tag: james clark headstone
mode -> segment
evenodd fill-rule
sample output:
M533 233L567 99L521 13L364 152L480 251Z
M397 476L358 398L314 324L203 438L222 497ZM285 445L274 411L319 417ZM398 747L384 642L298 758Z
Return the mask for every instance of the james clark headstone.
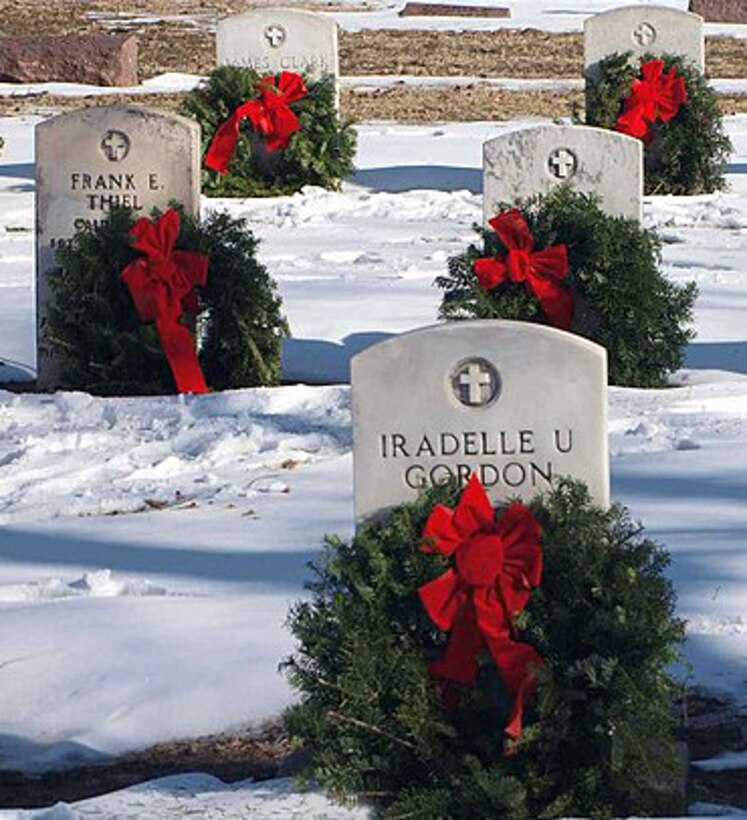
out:
M472 471L478 474L494 501L516 496L526 500L549 488L553 477L568 475L586 482L597 504L609 505L609 478L607 432L607 381L606 350L576 335L529 323L490 320L454 322L413 331L377 344L356 355L351 364L354 434L355 515L358 522L371 518L395 505L415 499L420 488L455 478L464 484Z
M700 16L670 7L639 4L618 8L592 16L585 21L584 32L585 65L587 79L594 80L595 68L599 62L614 53L624 53L630 51L639 56L649 53L658 56L666 54L680 55L703 71L705 63L703 20Z
M643 176L643 149L640 140L608 130L583 126L561 125L544 125L507 132L483 144L484 216L486 221L497 213L501 203L513 204L520 200L547 193L559 184L567 183L580 192L599 195L601 207L610 214L640 220L642 216Z
M50 295L45 273L55 265L55 246L73 236L76 230L105 220L111 208L118 205L135 209L147 217L153 208L165 209L173 199L181 203L188 212L198 215L200 190L200 130L196 123L185 118L132 106L105 106L78 110L46 120L36 127L37 311L37 384L42 389L54 389L58 382L58 367L53 355L43 342Z
M219 22L217 32L217 65L235 65L253 69L260 73L288 71L305 74L312 79L318 79L327 73L337 78L339 72L338 57L337 26L334 21L318 13L279 8L275 9L262 9L228 17Z

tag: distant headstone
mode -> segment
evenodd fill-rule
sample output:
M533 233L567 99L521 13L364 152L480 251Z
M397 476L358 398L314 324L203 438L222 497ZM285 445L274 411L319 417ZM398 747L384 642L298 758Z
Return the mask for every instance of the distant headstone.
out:
M586 482L597 504L609 505L609 478L607 432L607 364L605 349L579 336L531 323L491 320L454 322L420 329L379 343L354 356L351 363L354 439L355 516L358 523L378 515L392 506L415 499L423 487L456 479L463 484L475 471L494 501L515 497L527 499L549 488L553 477L568 475Z
M319 79L322 75L329 74L337 78L339 74L337 34L337 24L331 19L321 14L311 12L276 8L262 9L228 17L219 21L217 32L217 65L235 65L253 69L260 73L276 73L287 71L306 74L312 79Z
M54 389L58 383L58 366L51 351L43 343L50 297L46 272L55 265L55 248L82 227L100 224L113 206L130 207L147 216L154 207L165 209L172 199L182 203L188 212L198 215L200 190L200 130L196 123L185 118L132 106L105 106L78 110L45 120L36 127L37 316L37 382L41 389Z
M599 62L615 53L624 53L630 51L639 56L649 53L658 56L666 54L680 55L703 71L705 66L705 54L703 20L700 16L670 7L646 5L631 5L596 14L586 20L584 26L585 70L587 79L593 80Z
M483 167L484 215L486 221L497 213L501 203L510 203L547 193L559 184L567 183L580 192L599 195L601 207L610 214L640 220L642 215L643 177L643 149L640 140L608 130L583 126L545 125L510 131L483 144Z
M459 5L444 3L418 2L407 2L397 15L401 17L419 16L434 17L444 16L449 17L475 17L498 18L507 18L511 16L511 11L508 7Z
M743 0L690 0L690 11L703 17L706 22L715 22L747 24L747 2Z
M0 39L0 82L28 83L57 82L83 83L104 86L133 86L138 84L138 45L137 36L133 34L115 35L88 32L59 35L44 35L38 34Z

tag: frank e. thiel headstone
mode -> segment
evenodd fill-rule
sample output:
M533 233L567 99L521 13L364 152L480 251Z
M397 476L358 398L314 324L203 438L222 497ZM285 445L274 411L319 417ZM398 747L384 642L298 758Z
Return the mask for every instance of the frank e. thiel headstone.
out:
M74 111L44 121L36 127L36 190L37 258L36 296L37 312L37 383L42 390L54 389L58 384L59 368L52 351L43 339L51 299L46 274L55 264L55 247L72 237L78 229L99 224L116 205L133 209L140 215L149 216L153 208L166 209L171 201L178 201L190 214L199 214L200 176L200 133L198 124L182 117L131 106L105 106Z
M570 125L544 125L507 132L483 144L483 165L484 217L486 221L493 217L504 203L511 205L538 195L548 193L556 186L565 183L584 194L596 194L600 199L600 207L611 215L641 220L642 214L643 178L643 149L640 140L605 129Z
M569 476L585 481L598 505L609 505L609 479L607 433L607 383L606 350L584 338L548 327L521 322L488 320L455 322L416 330L374 345L354 357L351 364L354 434L355 515L358 523L380 515L396 504L414 500L424 487L453 480L464 483L476 472L494 502L514 497L528 499L549 488L554 477Z

